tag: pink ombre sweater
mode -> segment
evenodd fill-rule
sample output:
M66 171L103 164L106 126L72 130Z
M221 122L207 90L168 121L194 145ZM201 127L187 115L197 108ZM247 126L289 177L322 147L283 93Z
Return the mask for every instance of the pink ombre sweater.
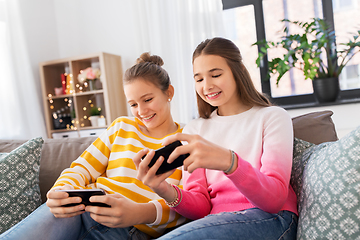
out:
M297 208L296 195L289 183L291 174L293 143L293 131L291 119L287 112L279 107L254 107L247 111L234 116L218 116L216 109L209 119L197 119L192 121L184 128L183 133L198 134L208 140L224 147L234 150L239 156L237 169L232 174L227 175L221 171L205 169L197 169L191 174L183 170L184 191L182 189L182 202L174 209L180 214L191 219L198 219L210 214L243 210L256 207L271 213L276 213L282 210L287 210L297 214Z

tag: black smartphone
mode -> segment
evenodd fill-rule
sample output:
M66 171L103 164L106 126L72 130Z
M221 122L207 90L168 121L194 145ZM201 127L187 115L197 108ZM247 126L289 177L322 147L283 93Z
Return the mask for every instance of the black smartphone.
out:
M69 193L69 197L80 197L82 198L82 202L80 203L74 203L63 205L63 207L68 207L75 206L80 204L84 204L85 206L89 205L94 206L106 207L110 207L110 206L104 203L96 202L90 202L89 199L91 196L98 195L105 195L105 191L102 189L80 189L62 190L58 190L58 189L54 191L65 192Z
M155 151L155 154L149 164L149 168L153 166L159 157L162 156L164 157L164 160L162 164L159 168L156 173L156 175L162 174L171 170L179 167L183 165L183 161L191 154L185 154L181 155L170 164L166 162L172 152L174 151L176 147L183 145L180 141L176 141L174 142ZM146 155L142 158L144 159Z

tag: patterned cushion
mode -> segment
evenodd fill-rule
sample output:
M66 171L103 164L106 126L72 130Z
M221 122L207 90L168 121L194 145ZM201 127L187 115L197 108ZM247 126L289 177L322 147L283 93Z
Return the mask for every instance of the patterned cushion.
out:
M39 206L41 205L41 201L39 183L39 175L40 157L43 141L41 137L30 140L12 151L8 154L2 154L0 157L0 234L24 218Z
M313 150L316 145L297 138L295 136L294 140L293 151L293 159L291 177L290 183L294 190L296 194L298 199L299 199L301 190L302 188L302 183L303 179L302 177L304 170L305 167Z
M318 145L314 145L301 141L295 139L294 152L294 163L291 183L298 196L299 221L297 239L360 239L360 126L341 139L335 142L329 142Z

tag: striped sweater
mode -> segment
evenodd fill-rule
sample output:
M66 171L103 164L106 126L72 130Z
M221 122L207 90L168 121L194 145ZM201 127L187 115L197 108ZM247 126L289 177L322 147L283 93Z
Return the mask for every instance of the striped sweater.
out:
M137 174L136 168L132 159L135 154L143 148L154 149L158 149L162 147L161 143L164 138L159 139L147 136L141 132L139 127L142 123L135 118L125 117L120 117L114 121L102 135L98 138L71 164L70 168L65 169L55 183L54 187L66 185L70 185L76 189L85 188L99 188L103 189L109 194L114 193L118 193L127 198L139 203L153 202L156 206L157 214L156 220L151 224L136 225L135 227L144 232L154 237L158 237L167 229L178 225L184 223L185 219L167 206L164 201L148 187L136 178ZM180 167L166 180L171 184L179 185L181 180L182 174ZM178 125L178 129L174 134L182 131L182 126Z

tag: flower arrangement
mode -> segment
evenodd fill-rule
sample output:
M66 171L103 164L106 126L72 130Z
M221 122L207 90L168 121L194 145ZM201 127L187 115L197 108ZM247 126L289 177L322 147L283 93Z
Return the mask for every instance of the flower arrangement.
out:
M78 74L78 82L82 84L88 80L93 80L100 79L100 75L101 75L100 69L96 68L89 67L83 70L80 70L80 74Z

